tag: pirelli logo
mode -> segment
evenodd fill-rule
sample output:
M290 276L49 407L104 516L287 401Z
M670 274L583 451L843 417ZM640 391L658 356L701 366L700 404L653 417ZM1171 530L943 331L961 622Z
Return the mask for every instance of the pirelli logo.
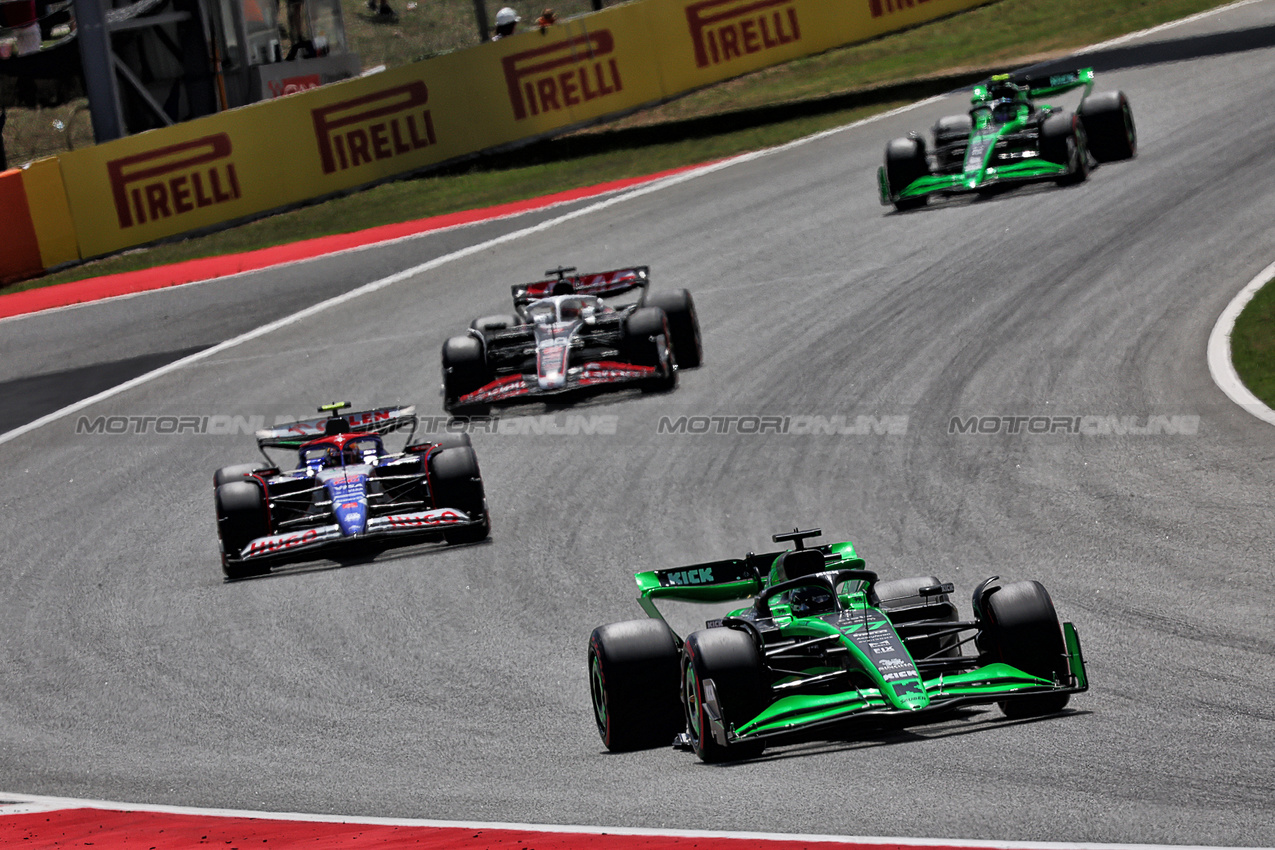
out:
M238 199L242 194L234 164L231 160L232 144L228 134L220 133L109 161L106 166L119 227L123 229L181 215Z
M800 41L801 31L796 8L792 0L704 0L685 7L697 67L707 67Z
M872 18L877 18L921 5L931 0L867 0Z
M428 89L421 80L311 110L323 173L328 174L410 153L436 144L437 140L430 110L425 108L428 101Z
M515 121L543 113L559 111L623 91L623 84L614 52L614 37L608 28L593 32L532 50L511 54L501 59Z

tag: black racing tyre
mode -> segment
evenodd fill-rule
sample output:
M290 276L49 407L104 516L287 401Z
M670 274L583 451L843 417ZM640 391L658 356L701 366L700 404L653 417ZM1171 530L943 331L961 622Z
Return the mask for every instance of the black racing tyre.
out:
M700 366L702 362L702 339L696 309L691 294L685 288L673 291L656 293L645 300L646 305L663 309L668 321L674 357L679 368L691 369Z
M442 366L444 393L444 406L449 410L459 398L484 386L489 380L483 345L481 341L472 336L456 336L445 341L442 351Z
M946 592L923 597L919 592L921 588L941 585L939 579L933 576L917 576L875 583L873 589L879 600L878 607L895 624L929 620L955 623L958 619L958 613ZM905 642L909 651L915 659L961 656L958 635L952 634L934 638L911 638Z
M1083 182L1088 175L1089 167L1088 152L1085 133L1079 119L1075 114L1064 112L1047 117L1041 127L1040 139L1041 155L1044 159L1069 168L1069 172L1055 180L1061 185L1069 185Z
M260 464L251 464L245 464L233 465L216 470L213 477L214 489L230 482L242 480L260 467Z
M966 142L972 129L972 120L968 114L957 114L942 117L934 124L933 131L936 147L959 142Z
M1078 112L1085 128L1090 152L1099 163L1110 162L1133 158L1137 150L1137 135L1131 107L1125 94L1119 91L1101 93L1087 98L1081 103Z
M463 511L471 517L481 518L481 524L443 529L444 538L448 544L474 543L486 539L490 532L490 520L483 483L475 452L469 447L461 446L444 449L431 455L428 460L429 479L435 508L455 508Z
M885 165L887 181L891 194L897 194L917 179L930 174L924 142L919 138L910 136L892 140L887 145L885 153ZM901 211L917 208L925 205L927 201L926 195L917 198L901 199L894 202L896 209Z
M512 315L492 315L475 319L470 326L473 329L481 331L495 331L506 330L517 326L521 324L521 320L516 316Z
M676 347L671 345L671 333L666 313L659 307L640 307L625 318L622 328L621 350L625 359L632 364L659 367L661 363L659 339L672 351L672 361L676 362ZM667 391L676 388L678 377L676 369L670 368L666 375L657 375L644 390Z
M270 534L268 516L261 486L253 481L238 480L223 484L215 489L215 502L218 532L221 543L223 571L228 579L236 579L261 574L268 571L268 567L258 562L240 562L235 558L251 541Z
M697 755L706 762L746 759L760 754L765 745L762 740L744 741L723 747L712 735L704 701L705 697L704 682L712 679L724 723L728 727L741 725L757 716L768 704L769 688L761 655L752 638L744 632L725 627L696 631L686 638L682 658L682 699L689 737Z
M1002 586L985 595L982 602L983 616L978 643L985 662L1003 662L1035 676L1065 682L1069 672L1061 626L1048 592L1038 581L1023 581ZM1014 718L1035 716L1058 712L1067 705L1070 694L1062 693L1006 700L998 703L1005 716Z
M645 619L600 626L591 633L588 652L590 687L595 722L604 745L613 753L672 745L675 737L685 729L685 719L679 698L680 650L671 630L662 620Z

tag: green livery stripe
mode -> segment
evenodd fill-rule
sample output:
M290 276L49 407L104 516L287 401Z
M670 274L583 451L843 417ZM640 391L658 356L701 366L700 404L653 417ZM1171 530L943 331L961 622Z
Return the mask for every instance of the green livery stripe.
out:
M876 688L838 694L824 695L795 695L782 698L773 703L754 719L740 726L736 733L742 737L761 732L769 732L791 729L810 723L856 713L868 709L890 708L889 704Z

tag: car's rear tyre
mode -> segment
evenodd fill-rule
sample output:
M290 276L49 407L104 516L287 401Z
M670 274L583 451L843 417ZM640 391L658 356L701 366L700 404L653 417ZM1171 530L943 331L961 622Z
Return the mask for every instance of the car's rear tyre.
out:
M446 528L442 531L444 538L448 544L476 543L485 539L490 535L490 520L483 483L475 452L470 447L460 446L433 453L428 459L430 484L435 508L455 508L463 511L472 518L481 518L479 525Z
M1101 93L1087 98L1081 103L1078 111L1088 138L1089 150L1097 161L1101 163L1133 158L1137 150L1136 128L1128 99L1122 91Z
M697 755L706 762L746 759L760 754L764 747L762 740L741 741L724 747L713 736L705 703L704 681L712 680L723 722L728 729L751 720L765 708L768 698L768 684L765 679L762 657L752 638L744 632L730 628L720 627L693 632L685 641L682 659L682 699L690 741Z
M702 362L702 342L700 328L693 298L688 290L681 289L673 291L657 293L647 298L645 304L662 309L666 315L671 336L672 348L679 368L689 369L699 367Z
M213 478L214 488L218 487L229 482L243 480L248 477L255 471L261 468L261 464L250 463L248 464L241 464L224 467L215 471Z
M662 620L645 619L600 626L591 633L588 652L590 688L595 721L604 745L613 753L671 745L674 739L686 726L679 697L680 651L673 633Z
M925 620L934 620L942 622L955 622L959 619L957 610L946 593L923 596L918 592L921 588L938 586L942 583L935 576L918 576L875 583L873 589L879 600L879 607L894 624L909 623ZM911 638L905 644L914 659L959 657L961 653L957 634L951 634L933 638L923 637Z
M958 114L941 117L935 124L933 128L936 147L942 146L959 142L967 142L972 128L972 120L968 114Z
M513 328L521 324L521 320L517 316L511 315L494 315L477 318L471 323L470 328L480 331L499 331Z
M451 411L461 397L482 387L489 381L487 366L482 342L472 336L456 336L445 341L442 351L442 366L445 408Z
M218 532L222 550L222 567L227 578L236 579L262 574L268 571L268 567L259 562L241 562L237 558L242 549L255 539L269 535L270 531L264 496L260 485L251 481L233 480L215 488L215 502Z
M1055 179L1059 185L1073 185L1082 182L1088 177L1089 163L1085 132L1078 117L1071 113L1060 113L1046 118L1041 127L1041 157L1049 161L1068 168L1068 173Z
M984 662L1003 662L1034 676L1057 681L1065 681L1069 671L1060 623L1048 592L1038 581L1024 581L1001 586L986 594L981 600L982 616L978 644ZM1055 713L1066 707L1070 694L1061 693L1004 700L998 704L1005 715L1012 718L1027 717Z
M885 165L887 181L891 194L896 195L917 179L930 174L924 142L919 138L910 136L892 140L887 145L885 153ZM927 202L927 196L895 200L894 205L897 210L904 211L924 206Z

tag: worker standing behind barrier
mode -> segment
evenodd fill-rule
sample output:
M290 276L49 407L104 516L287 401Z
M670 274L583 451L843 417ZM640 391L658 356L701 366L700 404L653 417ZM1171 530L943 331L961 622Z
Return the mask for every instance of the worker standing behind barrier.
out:
M491 41L496 41L506 36L513 34L515 26L521 19L514 9L508 7L504 7L498 11L495 19L496 23Z

